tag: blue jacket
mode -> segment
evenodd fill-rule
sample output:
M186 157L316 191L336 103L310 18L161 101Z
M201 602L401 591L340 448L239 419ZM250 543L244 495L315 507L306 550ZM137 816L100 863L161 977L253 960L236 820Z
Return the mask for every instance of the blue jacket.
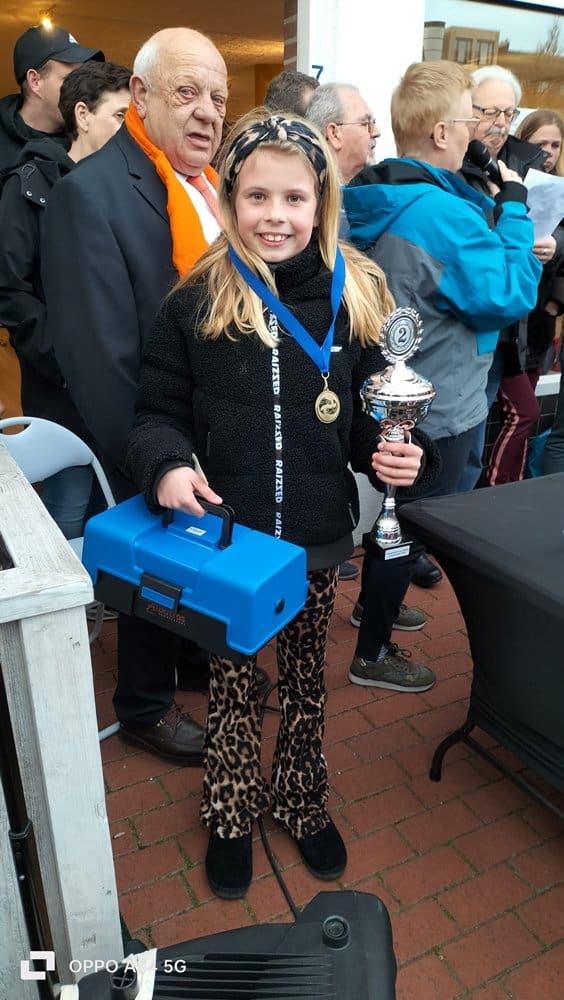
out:
M420 312L424 326L423 342L413 364L417 371L432 381L438 393L425 422L425 431L436 439L460 434L480 423L487 415L485 388L487 375L500 328L518 319L535 305L541 268L531 251L534 230L525 206L526 190L521 184L507 183L493 205L492 200L474 190L454 173L410 159L390 159L362 171L342 193L350 228L349 239L382 267L398 306L411 306ZM496 206L496 227L490 230L486 217Z

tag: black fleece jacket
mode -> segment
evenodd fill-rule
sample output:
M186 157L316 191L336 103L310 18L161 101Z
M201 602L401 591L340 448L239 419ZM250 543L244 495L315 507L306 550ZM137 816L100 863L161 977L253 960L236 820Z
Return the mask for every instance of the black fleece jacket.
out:
M26 414L54 420L88 440L87 431L66 390L47 329L47 315L40 273L41 235L45 211L53 185L76 166L62 146L53 136L28 143L21 151L18 164L0 180L0 323L8 329L11 342L18 356L22 378L22 406Z
M238 522L307 547L309 569L334 566L352 551L351 532L358 519L358 493L347 463L368 475L375 486L383 487L372 472L370 461L378 442L379 426L362 411L359 390L365 378L386 365L378 348L362 349L355 337L350 341L346 312L341 307L336 324L329 385L341 399L341 414L333 424L321 424L315 416L314 403L324 384L318 370L292 337L281 328L277 356L254 336L205 340L198 336L198 315L206 301L206 285L185 287L171 296L161 310L143 360L138 396L136 422L130 438L127 463L130 474L144 493L149 507L155 511L154 489L162 473L173 465L192 465L195 451L213 489L234 509ZM279 265L274 272L278 294L318 343L322 343L331 321L330 291L331 277L314 242L299 255ZM419 432L416 436L430 457L420 480L420 490L435 479L438 463L435 446ZM273 385L279 380L280 410L276 412Z

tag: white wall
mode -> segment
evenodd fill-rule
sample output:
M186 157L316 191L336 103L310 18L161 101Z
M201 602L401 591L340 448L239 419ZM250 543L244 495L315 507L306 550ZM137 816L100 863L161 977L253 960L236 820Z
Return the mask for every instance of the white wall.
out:
M390 124L389 111L391 93L409 64L422 58L423 30L425 11L425 0L394 0L383 5L373 0L298 0L297 45L297 69L312 75L318 75L313 65L323 65L323 70L319 78L321 83L348 82L355 84L371 106L382 133L376 148L377 159L395 155L395 146Z

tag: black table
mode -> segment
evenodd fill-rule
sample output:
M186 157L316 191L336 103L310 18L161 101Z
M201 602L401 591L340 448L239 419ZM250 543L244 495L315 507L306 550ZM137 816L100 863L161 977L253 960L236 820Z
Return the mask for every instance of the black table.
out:
M513 773L469 735L475 726L483 729L561 792L564 788L564 473L447 497L416 501L401 507L401 523L416 535L439 560L451 582L465 620L474 667L468 715L465 725L447 737L437 749L429 777L439 781L443 757L448 748L461 739L564 819L564 812L519 774Z

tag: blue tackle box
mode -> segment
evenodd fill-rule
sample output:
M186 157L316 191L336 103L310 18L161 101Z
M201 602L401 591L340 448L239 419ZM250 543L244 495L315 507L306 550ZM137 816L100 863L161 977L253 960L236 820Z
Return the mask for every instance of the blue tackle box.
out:
M93 581L96 598L115 610L142 618L193 640L203 647L221 655L240 660L255 653L296 616L305 604L307 587L305 550L296 545L235 523L233 511L225 505L215 506L199 499L206 512L203 518L176 511L158 515L150 514L141 495L136 496L90 519L85 528L82 560Z

